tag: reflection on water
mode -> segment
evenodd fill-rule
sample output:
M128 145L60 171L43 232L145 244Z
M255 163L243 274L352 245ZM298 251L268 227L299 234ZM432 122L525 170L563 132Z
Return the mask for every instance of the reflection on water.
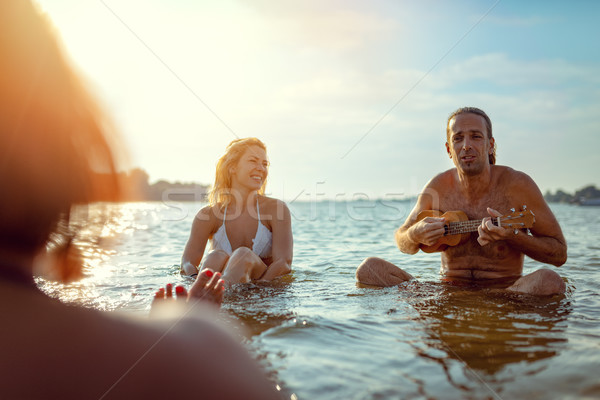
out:
M445 284L425 283L405 284L403 297L418 313L416 319L423 323L424 340L413 344L415 351L419 356L439 363L449 382L460 390L471 390L469 383L474 377L492 390L502 391L503 385L512 383L514 375L502 373L509 370L513 364L518 364L523 373L541 372L548 363L541 364L536 362L557 356L565 348L567 320L572 308L570 301L563 296L544 298L512 294L498 290L466 289ZM462 369L452 368L454 360L463 365Z
M162 229L162 213L165 207L155 203L99 203L89 206L81 206L72 212L70 224L76 235L74 241L81 250L83 257L83 279L63 284L40 278L36 279L38 286L49 295L63 301L97 309L108 311L124 308L137 311L149 308L148 298L158 287L163 286L168 278L163 269L152 271L147 267L153 263L137 264L142 260L148 260L148 256L160 249L160 237L168 233L170 229ZM163 239L162 243L170 243ZM176 261L170 257L171 262Z

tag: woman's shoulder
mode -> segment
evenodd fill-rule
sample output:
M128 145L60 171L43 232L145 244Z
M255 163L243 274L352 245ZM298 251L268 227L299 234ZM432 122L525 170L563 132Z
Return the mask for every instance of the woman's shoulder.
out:
M213 223L220 221L223 217L225 206L219 203L214 204L208 204L203 207L197 212L196 217L196 221L207 221Z
M289 209L286 203L280 199L259 195L259 200L258 200L261 213L266 214L272 215L284 213L285 214L289 214Z

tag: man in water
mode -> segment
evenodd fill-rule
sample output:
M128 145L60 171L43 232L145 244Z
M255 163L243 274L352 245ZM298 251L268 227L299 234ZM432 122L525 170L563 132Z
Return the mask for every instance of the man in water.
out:
M512 291L540 295L564 293L565 285L561 277L550 269L540 269L532 273L522 276L524 254L540 262L561 266L567 260L567 245L558 222L548 206L535 182L526 174L508 167L495 165L495 142L490 119L481 109L466 106L457 110L448 117L446 150L456 167L436 176L425 186L407 220L394 234L399 250L408 254L415 254L422 246L433 246L444 236L446 220L440 217L418 218L419 213L426 210L439 210L443 212L458 210L463 211L470 220L482 220L476 232L471 233L468 239L455 246L446 247L441 253L441 273L446 281L507 288ZM382 259L370 256L357 269L356 276L359 283L375 286L393 286L414 278L410 274ZM524 205L535 214L535 222L529 232L525 229L510 229L494 225L492 218L508 214L511 208L518 208Z

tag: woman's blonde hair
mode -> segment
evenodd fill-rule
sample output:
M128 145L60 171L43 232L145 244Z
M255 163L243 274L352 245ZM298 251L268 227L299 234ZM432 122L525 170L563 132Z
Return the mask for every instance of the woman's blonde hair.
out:
M216 168L215 181L208 195L209 204L212 205L220 204L221 206L225 206L230 203L232 195L230 190L232 186L231 171L239 161L242 156L249 147L253 146L257 146L261 148L266 152L266 145L256 137L237 139L231 142L227 147L224 155L221 156L217 162ZM258 191L258 194L264 195L267 179L265 179L262 186Z

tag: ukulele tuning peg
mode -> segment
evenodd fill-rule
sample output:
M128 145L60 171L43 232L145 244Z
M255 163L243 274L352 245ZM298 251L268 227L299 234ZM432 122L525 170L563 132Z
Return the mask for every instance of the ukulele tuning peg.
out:
M511 208L510 211L514 213L516 211L515 208Z
M527 210L527 206L525 205L522 206L522 211L526 211Z

